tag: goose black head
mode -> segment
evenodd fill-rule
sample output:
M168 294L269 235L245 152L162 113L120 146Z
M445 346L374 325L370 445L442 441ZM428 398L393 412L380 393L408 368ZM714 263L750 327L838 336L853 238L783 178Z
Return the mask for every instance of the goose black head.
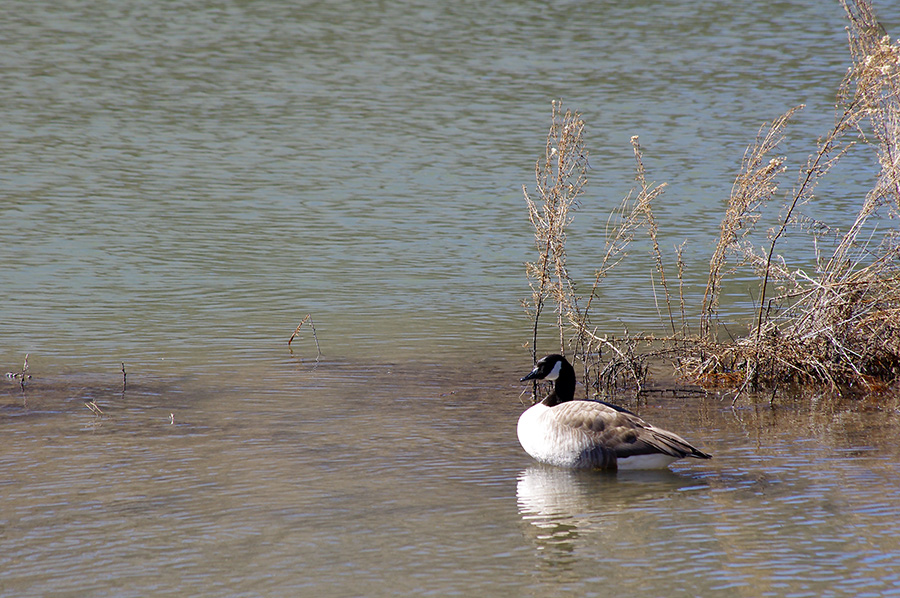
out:
M546 380L554 382L554 390L542 402L547 405L551 406L574 399L576 380L574 369L562 355L556 354L551 354L538 361L531 372L520 380L522 381L533 380Z
M531 372L520 380L522 381L533 380L549 380L554 381L558 379L561 372L565 366L571 368L564 356L557 354L552 354L546 356L538 361Z

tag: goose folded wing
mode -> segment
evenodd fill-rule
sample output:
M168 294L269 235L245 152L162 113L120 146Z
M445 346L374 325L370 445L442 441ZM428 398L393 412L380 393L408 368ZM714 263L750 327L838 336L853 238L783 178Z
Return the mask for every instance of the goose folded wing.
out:
M618 458L661 453L680 458L699 453L683 439L675 434L648 424L636 415L622 408L596 401L572 401L557 406L553 411L558 423L576 434L590 438L590 444L605 453L613 453Z

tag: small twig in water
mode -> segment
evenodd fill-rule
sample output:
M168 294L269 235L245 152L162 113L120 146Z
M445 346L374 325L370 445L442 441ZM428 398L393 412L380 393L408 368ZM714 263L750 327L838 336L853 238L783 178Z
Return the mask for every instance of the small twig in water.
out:
M26 382L31 379L31 375L27 373L29 368L28 361L29 354L26 354L24 360L23 365L21 371L14 374L13 377L18 379L22 390L25 391Z
M312 332L317 351L316 363L317 361L317 364L321 356L321 352L319 342L318 342L316 330L314 324L311 319L311 314L307 314L298 325L288 341L288 345L290 346L293 340L298 334L304 324L308 322Z
M27 373L28 369L28 354L26 354L24 362L21 371L17 372L6 372L6 378L10 380L18 380L22 393L23 399L27 406L27 401L25 395L26 382L33 377Z
M295 330L290 337L287 343L290 346L294 338L296 337L305 322L306 323L310 319L311 315L307 314L301 321L298 325Z

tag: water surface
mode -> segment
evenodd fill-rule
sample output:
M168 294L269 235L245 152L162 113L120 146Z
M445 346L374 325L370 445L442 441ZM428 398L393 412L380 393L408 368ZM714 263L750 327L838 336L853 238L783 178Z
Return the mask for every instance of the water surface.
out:
M849 62L841 7L784 1L760 11L736 2L705 6L666 1L602 4L502 2L486 7L417 2L361 8L352 3L199 2L179 7L140 2L10 2L2 60L6 83L0 93L2 269L0 273L0 333L4 363L19 362L24 354L73 368L124 361L161 370L263 358L310 312L331 357L378 358L460 355L471 348L512 355L529 336L519 301L529 294L522 264L535 256L521 186L533 184L533 163L542 154L552 99L559 98L585 115L591 180L569 241L570 263L578 280L587 285L601 250L607 216L633 186L632 135L641 135L650 180L671 184L657 206L665 258L674 266L674 246L686 240L686 294L698 304L726 198L745 149L761 124L804 102L784 148L796 170L832 121L834 96ZM659 326L648 278L654 264L639 243L602 294L610 306L596 321L611 329ZM804 211L810 216L845 226L877 170L872 152L860 151ZM758 290L738 277L723 299L723 312L747 310ZM795 259L807 265L814 249L807 238ZM898 15L886 5L879 8L889 28Z
M308 367L286 359L273 370L216 385L179 380L136 380L124 389L112 378L101 386L73 376L3 393L3 499L1 503L3 595L328 595L604 595L630 592L663 596L876 596L899 592L898 457L894 440L900 428L896 399L889 406L828 404L813 409L796 404L748 406L734 410L718 398L651 396L639 404L619 399L648 419L672 427L715 456L712 460L678 463L662 472L578 473L534 464L515 441L515 420L521 410L515 370L484 371L478 383L466 382L467 372L439 366L321 364ZM82 404L92 398L105 414L96 417Z
M532 183L534 162L543 151L552 98L560 98L586 118L591 180L569 238L570 264L579 281L588 279L602 248L606 217L634 184L630 136L640 135L650 179L671 184L656 206L667 261L674 264L673 246L686 240L685 293L698 304L723 208L743 153L762 123L804 103L782 150L796 170L832 122L835 92L849 63L842 12L837 3L641 2L350 3L238 2L151 3L7 0L0 59L0 365L12 373L28 358L31 381L0 385L0 569L0 595L142 596L425 595L871 596L898 593L896 399L810 407L789 398L772 408L692 395L656 395L631 406L714 454L713 461L683 463L656 475L584 475L536 467L514 439L530 330L519 301L529 294L523 263L535 256L521 188ZM637 244L603 292L595 322L611 332L658 329L646 245ZM802 213L846 226L878 170L871 152L860 147ZM723 316L738 326L759 288L740 271L722 298ZM815 262L809 240L784 243L798 265ZM896 6L877 6L890 32L900 27ZM285 342L306 313L313 319L291 346Z

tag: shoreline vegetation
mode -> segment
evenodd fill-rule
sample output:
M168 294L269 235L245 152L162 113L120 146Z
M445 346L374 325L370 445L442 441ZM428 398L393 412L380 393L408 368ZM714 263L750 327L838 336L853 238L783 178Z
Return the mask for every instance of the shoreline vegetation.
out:
M533 323L530 351L537 361L537 345L549 328L559 340L559 350L580 365L586 392L601 396L626 387L639 395L647 385L650 363L670 363L677 378L689 384L733 394L733 402L748 392L776 394L779 388L826 390L838 395L879 393L894 388L900 377L900 230L872 227L876 218L900 218L900 43L892 43L867 0L840 0L847 15L851 65L838 90L834 126L822 136L788 192L778 191L789 170L785 157L775 154L791 119L803 106L796 106L763 127L745 153L727 204L701 304L695 313L685 304L683 246L675 247L675 260L661 251L653 205L667 185L648 183L638 137L630 139L636 163L636 186L607 221L605 246L587 292L578 291L567 264L566 235L587 182L588 154L583 142L584 120L555 100L544 157L537 162L534 192L523 189L539 257L525 266L532 294L523 304ZM653 291L664 329L657 335L607 335L591 322L592 309L600 302L600 291L610 272L628 256L628 246L639 234L648 236L654 262ZM854 222L844 231L802 216L799 207L815 199L816 186L855 143L874 149L881 169L872 189L866 190ZM740 268L753 270L760 281L754 309L744 318L749 327L743 336L731 337L718 318L719 297L726 277ZM809 272L790 264L790 258L779 254L781 242L789 235L807 235L815 253L816 267ZM747 238L771 203L781 210L778 222L768 230L766 244L757 248ZM545 322L552 310L554 323Z

